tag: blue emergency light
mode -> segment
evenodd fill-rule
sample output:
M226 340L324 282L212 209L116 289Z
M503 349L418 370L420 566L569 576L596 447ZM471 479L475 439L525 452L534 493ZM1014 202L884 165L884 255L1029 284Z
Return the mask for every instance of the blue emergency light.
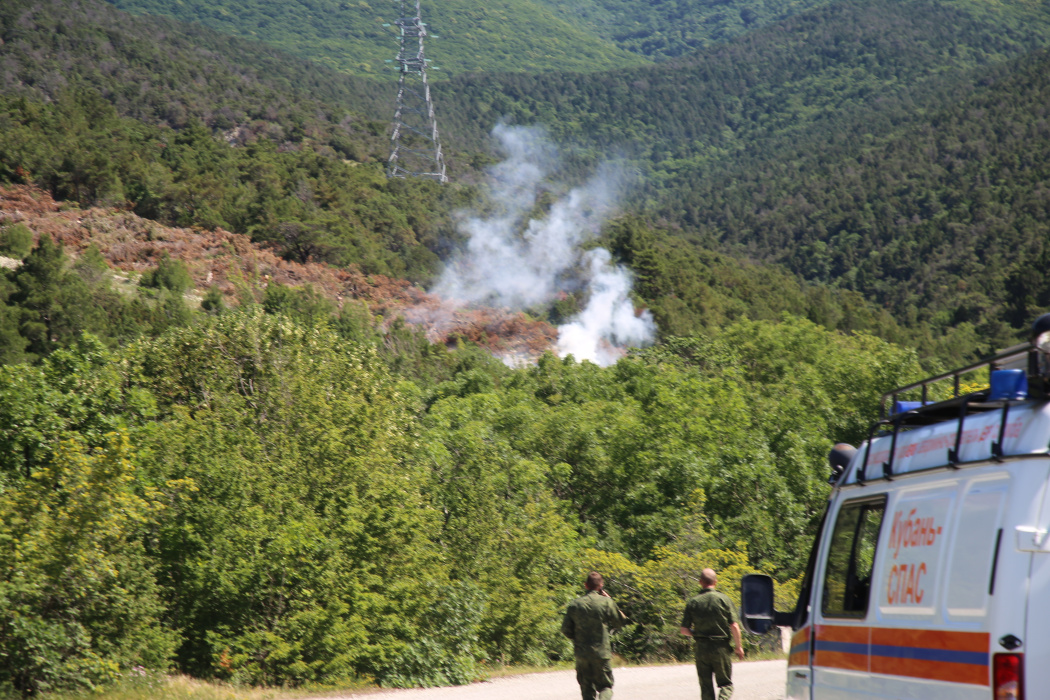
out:
M990 392L989 401L1012 400L1022 400L1028 397L1028 379L1025 371L1021 369L1003 369L991 371L990 376Z
M891 414L894 415L908 412L909 411L915 410L931 403L930 401L925 402L919 401L895 401L892 410Z

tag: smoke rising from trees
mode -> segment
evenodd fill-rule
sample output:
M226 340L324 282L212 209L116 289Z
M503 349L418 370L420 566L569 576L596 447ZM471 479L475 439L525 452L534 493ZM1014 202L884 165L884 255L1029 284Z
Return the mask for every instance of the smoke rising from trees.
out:
M604 366L614 363L627 347L637 347L653 341L656 327L648 310L637 314L630 299L631 279L628 269L613 262L609 252L600 248L585 249L585 244L599 234L602 224L617 212L616 204L626 185L623 170L611 164L603 165L587 183L563 193L546 205L550 191L549 178L557 163L557 152L539 128L498 125L493 132L507 157L489 170L487 211L464 213L459 224L467 239L465 247L449 261L433 292L459 305L481 304L523 309L552 303L561 293L581 292L586 301L582 311L559 328L558 355L570 355Z

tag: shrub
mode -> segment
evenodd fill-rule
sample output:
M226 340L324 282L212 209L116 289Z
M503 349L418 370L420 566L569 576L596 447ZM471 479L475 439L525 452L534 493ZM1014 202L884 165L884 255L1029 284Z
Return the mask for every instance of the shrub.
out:
M79 441L62 442L49 465L13 483L0 495L0 691L30 696L42 692L65 689L90 689L117 679L121 671L137 666L165 671L174 649L174 634L160 623L162 605L138 535L156 507L153 491L140 489L135 481L126 437L114 432L103 449L91 452Z
M143 275L140 282L140 286L158 289L167 289L180 295L192 286L193 282L186 265L183 261L171 258L165 253L159 261L157 267Z
M18 223L0 228L0 254L22 260L29 254L33 246L33 235L31 230L23 224Z

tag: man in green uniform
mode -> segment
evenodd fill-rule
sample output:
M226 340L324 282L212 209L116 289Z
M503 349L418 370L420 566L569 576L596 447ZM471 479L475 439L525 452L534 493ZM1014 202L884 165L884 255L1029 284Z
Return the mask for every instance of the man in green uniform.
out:
M569 604L563 620L561 629L564 635L573 641L577 679L581 689L583 700L608 700L612 698L613 675L611 665L612 653L609 633L624 626L627 619L604 590L603 576L596 572L591 572L585 582L586 593Z
M731 640L738 658L744 659L739 622L735 607L727 596L715 590L717 583L716 573L711 569L705 569L701 574L700 580L702 592L687 602L681 625L681 634L691 637L695 640L695 659L701 691L701 700L715 700L712 675L719 688L718 700L729 700L733 694Z

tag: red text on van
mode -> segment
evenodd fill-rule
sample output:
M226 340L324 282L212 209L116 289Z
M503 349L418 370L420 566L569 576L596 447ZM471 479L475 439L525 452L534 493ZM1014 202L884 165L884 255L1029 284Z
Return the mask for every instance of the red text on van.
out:
M890 538L889 547L894 551L893 558L897 558L902 548L911 548L932 546L942 531L942 527L936 526L933 517L927 517L915 518L917 509L912 508L906 518L899 509L894 515Z

